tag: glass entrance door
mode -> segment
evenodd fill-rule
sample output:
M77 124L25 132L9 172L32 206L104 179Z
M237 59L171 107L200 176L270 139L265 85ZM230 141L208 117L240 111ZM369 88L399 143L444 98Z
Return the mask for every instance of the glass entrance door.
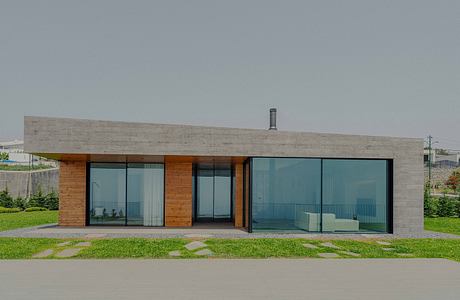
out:
M195 221L230 221L232 217L232 210L231 191L232 187L231 180L231 168L230 164L226 165L198 164L196 167L196 198Z

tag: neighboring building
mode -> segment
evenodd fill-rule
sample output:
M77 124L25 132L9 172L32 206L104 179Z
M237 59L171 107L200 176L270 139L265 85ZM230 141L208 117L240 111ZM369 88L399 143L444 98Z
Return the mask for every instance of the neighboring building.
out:
M424 162L427 166L430 160L430 150L428 149L424 149ZM433 149L431 151L431 158L432 164L436 163L436 158L437 156L436 151L437 150Z
M251 232L261 231L358 232L390 232L400 233L419 232L423 230L423 139L364 136L248 129L138 123L35 117L25 117L25 151L60 161L60 213L59 222L61 226L120 225L187 227L202 222L227 222L238 228L246 228Z
M449 152L447 155L437 155L437 158L434 164L434 166L439 167L443 167L454 168L460 166L460 153Z
M9 158L8 161L12 163L28 163L30 159L30 155L26 153L23 152L24 142L21 140L15 140L11 141L6 141L0 142L0 152L3 152L8 153Z

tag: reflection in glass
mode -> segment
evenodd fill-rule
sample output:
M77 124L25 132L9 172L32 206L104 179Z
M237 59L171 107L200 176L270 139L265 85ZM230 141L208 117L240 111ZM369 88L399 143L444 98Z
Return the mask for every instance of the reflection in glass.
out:
M316 232L320 230L321 172L321 159L313 159L275 158L253 158L252 163L252 227L254 231L261 230L303 230Z
M90 224L101 224L124 225L126 218L125 204L126 194L126 168L124 164L96 163L92 163L90 171Z
M388 232L387 215L387 160L353 160L325 159L323 163L323 231L346 232L368 231L381 232Z

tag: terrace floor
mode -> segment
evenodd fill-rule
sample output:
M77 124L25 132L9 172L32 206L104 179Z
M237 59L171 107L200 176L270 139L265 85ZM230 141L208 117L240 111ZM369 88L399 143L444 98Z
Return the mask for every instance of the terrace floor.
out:
M460 235L456 235L444 233L428 231L414 234L387 234L349 233L345 234L341 233L319 233L297 232L293 233L267 232L248 233L247 231L224 224L200 224L196 226L184 228L173 228L125 227L93 226L79 228L73 227L61 227L56 224L48 224L39 226L18 229L0 232L0 237L23 237L68 238L128 238L132 237L143 238L293 238L316 239L350 239L354 240L377 239L406 238L454 238L459 239Z

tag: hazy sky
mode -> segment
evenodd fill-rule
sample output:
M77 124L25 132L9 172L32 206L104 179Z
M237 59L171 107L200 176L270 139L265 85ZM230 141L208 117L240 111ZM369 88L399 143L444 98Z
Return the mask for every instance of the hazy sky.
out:
M0 139L23 138L23 115L55 116L115 120L262 128L268 127L268 108L278 107L278 129L287 130L420 137L432 134L444 147L460 149L460 1L380 1L267 1L236 0L184 1L42 1L1 0L0 5Z

